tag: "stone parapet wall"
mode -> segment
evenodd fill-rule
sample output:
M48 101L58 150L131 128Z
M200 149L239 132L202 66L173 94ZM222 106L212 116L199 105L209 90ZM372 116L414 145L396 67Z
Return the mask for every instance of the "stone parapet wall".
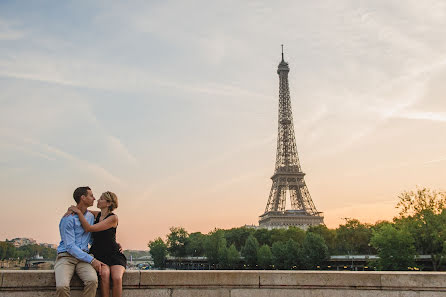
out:
M282 297L286 296L307 297L399 297L446 297L446 273L440 272L345 272L323 271L126 271L123 280L124 296L183 297L189 296L200 297L223 297L262 296ZM0 270L0 297L7 296L21 297L30 296L55 296L55 285L54 272L50 270L44 271L16 271ZM81 296L82 282L75 276L72 281L72 296Z

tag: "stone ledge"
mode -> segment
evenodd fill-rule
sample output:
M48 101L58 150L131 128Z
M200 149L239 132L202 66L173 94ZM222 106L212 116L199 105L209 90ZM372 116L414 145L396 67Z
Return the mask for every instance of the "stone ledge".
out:
M389 296L396 292L416 292L416 296L429 296L430 292L435 294L440 293L446 295L446 272L347 272L325 271L126 271L123 280L123 288L127 295L132 292L131 296L135 296L146 290L151 294L163 296L169 291L176 296L185 296L190 293L206 296L235 296L247 290L258 291L260 295L275 291L274 295L284 292L299 291L302 296L313 296L309 292L327 292L331 291L344 292L361 291L364 296L378 292L387 291ZM0 275L0 292L36 292L45 291L50 292L55 290L55 282L54 271L50 270L33 271L1 270ZM83 286L79 278L75 275L71 283L72 291L79 291ZM405 296L410 293L401 293Z

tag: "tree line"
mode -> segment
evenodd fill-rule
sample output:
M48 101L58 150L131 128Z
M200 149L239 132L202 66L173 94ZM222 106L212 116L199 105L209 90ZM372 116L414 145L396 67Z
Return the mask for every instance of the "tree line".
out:
M0 241L0 260L15 259L27 259L35 257L37 254L41 256L45 259L55 260L57 255L56 249L46 247L36 244L27 245L19 247L15 247L11 242L5 241Z
M241 262L246 269L314 269L319 267L332 255L378 255L379 259L369 264L379 270L408 270L415 266L415 255L429 255L434 270L444 270L446 255L446 193L418 187L415 191L407 191L400 194L398 202L399 215L391 221L379 221L374 224L361 223L358 219L348 219L336 229L330 229L324 225L312 226L305 231L295 227L284 229L257 229L246 227L234 228L227 230L215 229L207 234L196 232L189 234L183 227L171 227L166 239L158 238L148 243L155 267L164 268L167 256L178 257L207 257L208 262L220 269L239 269Z

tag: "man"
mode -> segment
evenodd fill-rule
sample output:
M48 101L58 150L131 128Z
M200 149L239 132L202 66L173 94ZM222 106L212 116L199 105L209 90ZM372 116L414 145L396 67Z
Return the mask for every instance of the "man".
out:
M88 245L91 240L91 233L84 231L77 215L70 215L62 218L59 225L61 240L57 249L58 255L55 264L56 292L56 296L70 296L70 281L75 271L84 284L83 297L95 297L98 284L97 272L101 273L101 265L105 265L88 253ZM86 210L93 205L95 199L91 190L89 187L79 187L73 192L73 197L77 204L76 206L82 211L89 224L94 225L94 215Z

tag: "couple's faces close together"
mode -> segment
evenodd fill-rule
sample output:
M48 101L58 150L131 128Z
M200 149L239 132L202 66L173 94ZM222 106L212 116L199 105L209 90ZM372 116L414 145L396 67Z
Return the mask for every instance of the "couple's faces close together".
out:
M96 200L91 190L87 190L87 196L83 195L82 198L86 203L89 207L92 206L93 206L95 200ZM110 206L110 202L107 201L104 197L104 195L101 195L101 196L97 202L97 207L100 208L104 207L105 206Z

